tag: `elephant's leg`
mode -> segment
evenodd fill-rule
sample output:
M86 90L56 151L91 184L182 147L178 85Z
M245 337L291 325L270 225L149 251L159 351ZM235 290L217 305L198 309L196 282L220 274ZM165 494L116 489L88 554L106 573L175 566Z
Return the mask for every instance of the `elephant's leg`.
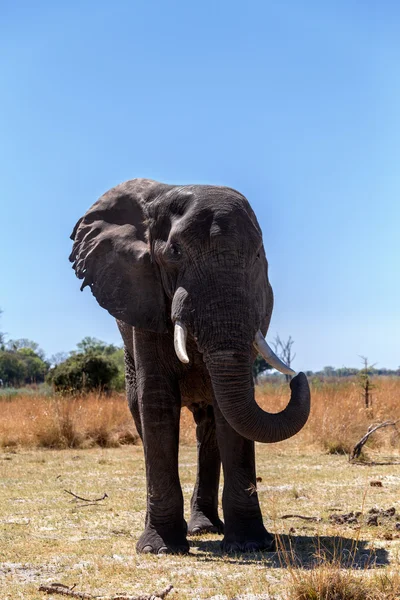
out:
M222 502L225 526L224 537L222 544L223 550L227 552L251 552L264 550L271 551L275 549L274 538L264 527L256 489L255 452L253 442L242 437L229 425L215 403L214 407L217 430L217 437L222 461L224 476L224 486Z
M198 453L197 458L197 478L191 501L191 517L188 526L189 534L211 533L223 533L223 524L218 515L218 493L221 461L216 436L215 420L212 406L196 407L191 408L197 425L196 432Z
M170 370L161 361L163 356L169 356L170 347L163 338L169 337L143 332L135 332L134 345L134 353L138 402L146 467L147 495L147 510L145 528L137 544L137 551L147 553L186 553L190 549L186 538L187 527L183 514L183 497L178 474L178 453L180 410L180 394L178 382Z

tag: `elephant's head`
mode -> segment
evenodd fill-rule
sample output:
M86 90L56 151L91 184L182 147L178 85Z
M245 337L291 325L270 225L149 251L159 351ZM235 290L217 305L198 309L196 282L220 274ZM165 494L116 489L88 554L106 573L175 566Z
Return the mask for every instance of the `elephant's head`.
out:
M172 186L138 178L117 186L102 196L77 223L72 235L74 245L70 259L78 277L83 279L82 289L89 285L98 302L116 318L132 326L161 333L175 329L175 351L182 362L190 361L186 348L186 334L194 339L209 371L216 400L221 411L232 427L244 437L260 442L274 442L289 438L300 430L307 421L310 408L310 395L306 376L301 373L291 380L291 400L282 412L275 414L264 412L255 401L251 367L258 349L271 365L286 373L291 372L274 354L264 340L273 308L273 296L267 273L268 267L258 222L247 200L234 189L211 186Z

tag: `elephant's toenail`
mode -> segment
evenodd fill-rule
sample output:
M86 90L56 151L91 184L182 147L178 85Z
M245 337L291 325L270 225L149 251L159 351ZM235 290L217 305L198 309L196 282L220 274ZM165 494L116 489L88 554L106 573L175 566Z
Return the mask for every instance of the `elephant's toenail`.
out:
M143 553L152 553L153 551L153 550L152 546L148 545L146 545L142 550Z
M169 552L168 548L166 547L161 547L158 551L158 555L168 554Z
M241 552L241 547L239 543L232 543L225 546L226 551L229 553L237 553Z
M254 552L258 551L259 547L257 543L253 542L250 542L245 544L245 552Z

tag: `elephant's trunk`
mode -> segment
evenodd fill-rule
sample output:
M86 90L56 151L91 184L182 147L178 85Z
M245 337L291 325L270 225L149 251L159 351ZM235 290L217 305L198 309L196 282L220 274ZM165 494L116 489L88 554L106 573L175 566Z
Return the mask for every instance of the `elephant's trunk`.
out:
M304 373L300 373L290 382L291 392L291 398L285 409L278 413L274 414L263 411L257 404L254 397L254 387L249 356L230 351L214 352L206 357L206 362L211 378L215 399L222 413L228 422L240 435L251 440L266 443L270 443L282 441L291 437L301 430L307 421L310 410L310 393L307 379Z

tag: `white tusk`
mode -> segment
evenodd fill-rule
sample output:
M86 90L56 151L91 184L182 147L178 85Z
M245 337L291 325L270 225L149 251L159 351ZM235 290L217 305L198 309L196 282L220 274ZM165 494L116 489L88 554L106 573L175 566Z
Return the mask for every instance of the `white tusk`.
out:
M174 331L174 346L177 356L182 363L189 363L189 360L186 349L187 331L185 324L180 321L176 321Z
M280 372L286 374L291 375L295 375L295 372L282 361L276 355L273 351L269 346L260 330L259 329L255 337L254 346L268 363L274 368Z

